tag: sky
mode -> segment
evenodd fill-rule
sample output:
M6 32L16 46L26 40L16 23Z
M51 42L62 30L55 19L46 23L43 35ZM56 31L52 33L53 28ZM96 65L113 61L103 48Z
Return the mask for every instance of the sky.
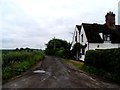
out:
M120 2L119 0L118 7L118 23L120 26Z
M105 21L104 17L107 12L112 11L116 14L116 24L118 24L118 1L120 0L0 0L0 39L1 43L0 44L0 48L5 49L9 49L22 48L20 47L27 48L25 47L33 48L44 49L46 48L45 44L47 44L47 42L55 37L56 38L62 39L68 41L68 42L72 42L73 33L76 25L81 25L81 23L99 23L104 25Z

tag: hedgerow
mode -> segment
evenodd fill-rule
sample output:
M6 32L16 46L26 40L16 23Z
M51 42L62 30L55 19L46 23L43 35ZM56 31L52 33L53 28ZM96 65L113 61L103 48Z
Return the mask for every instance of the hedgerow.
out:
M120 48L116 49L110 49L96 50L90 50L86 52L85 61L85 65L89 66L93 66L94 67L99 71L99 70L103 70L109 73L109 74L108 78L114 81L116 81L120 82Z

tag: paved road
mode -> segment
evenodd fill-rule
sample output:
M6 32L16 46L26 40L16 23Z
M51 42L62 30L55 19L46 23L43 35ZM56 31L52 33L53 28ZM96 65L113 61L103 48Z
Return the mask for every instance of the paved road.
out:
M68 67L69 66L65 64L61 61L63 60L55 57L47 56L46 56L44 60L43 59L42 63L39 63L26 74L21 77L17 78L16 79L4 84L3 83L3 88L117 88L119 87L120 89L120 86L116 85L117 84L110 83L103 81L100 80L96 78L92 78L92 77L82 72L77 71ZM32 72L36 70L45 70L40 73L33 73L35 72Z

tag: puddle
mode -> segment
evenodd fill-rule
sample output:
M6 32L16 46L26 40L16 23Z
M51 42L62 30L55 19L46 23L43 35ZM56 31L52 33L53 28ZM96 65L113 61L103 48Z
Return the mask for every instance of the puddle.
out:
M37 70L33 71L33 73L45 73L45 71L43 70Z

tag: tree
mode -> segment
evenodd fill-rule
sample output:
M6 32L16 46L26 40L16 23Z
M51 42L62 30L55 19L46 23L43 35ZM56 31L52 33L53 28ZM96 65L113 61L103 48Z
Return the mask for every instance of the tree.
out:
M78 61L80 56L81 58L81 55L80 50L84 47L79 43L77 43L73 46L72 53L73 58L75 55L75 57Z
M17 48L14 50L19 51L19 49Z
M67 41L60 39L56 39L54 38L51 40L46 44L47 48L45 49L45 53L48 55L53 55L62 57L67 58L70 56L70 43L67 42Z
M25 48L20 48L20 51L23 51L24 49Z

